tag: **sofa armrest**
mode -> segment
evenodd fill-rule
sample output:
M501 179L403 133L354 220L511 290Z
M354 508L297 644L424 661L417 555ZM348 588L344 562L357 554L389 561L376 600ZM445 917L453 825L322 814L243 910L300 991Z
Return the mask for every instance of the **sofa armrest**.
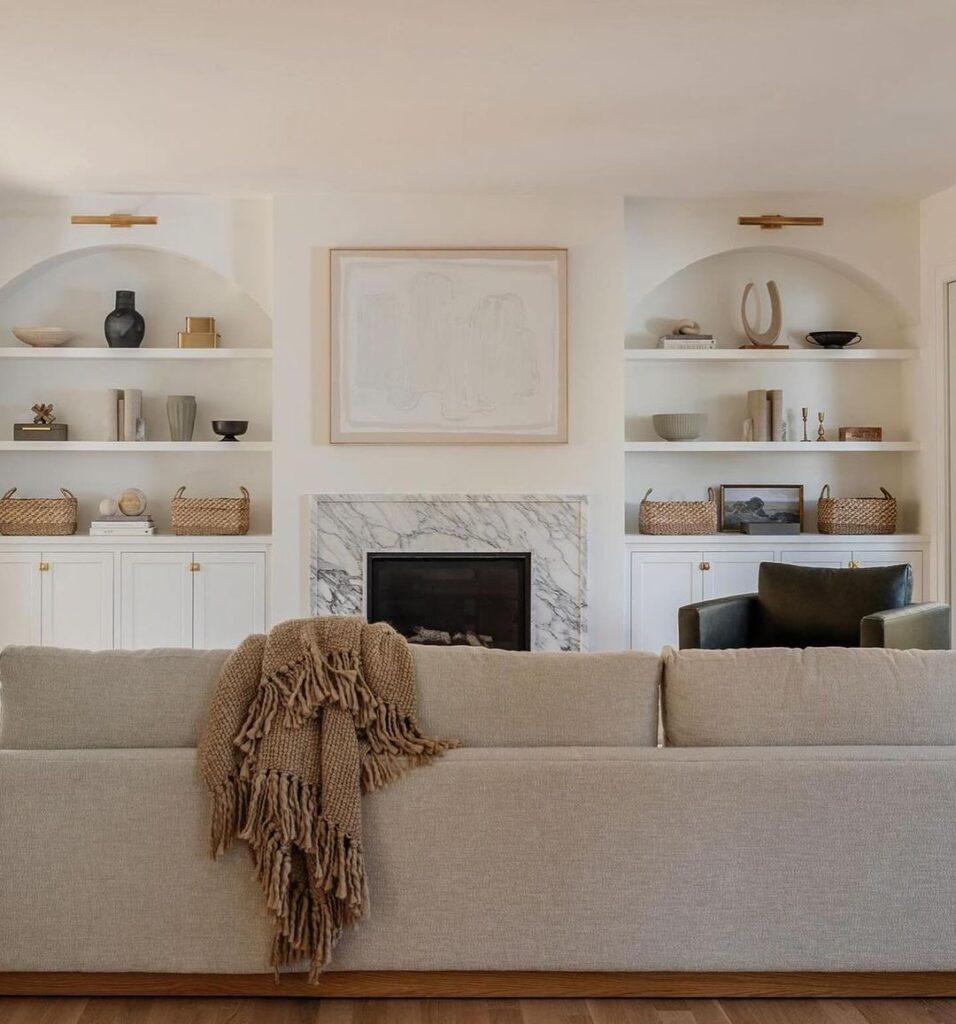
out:
M860 647L876 647L898 649L946 650L951 649L951 610L948 604L933 602L910 605L902 608L871 614L861 619Z
M681 649L722 649L748 647L750 642L751 628L757 604L757 594L747 594L716 599L684 606L679 609L679 645Z

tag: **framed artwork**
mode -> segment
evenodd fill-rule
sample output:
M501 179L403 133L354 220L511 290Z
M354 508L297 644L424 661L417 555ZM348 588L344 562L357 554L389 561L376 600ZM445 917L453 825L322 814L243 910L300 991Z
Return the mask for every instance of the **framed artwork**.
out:
M332 249L330 262L331 436L332 443L482 443L567 443L567 249Z
M745 523L768 524L799 524L801 531L803 527L804 485L750 484L722 484L720 488L720 530L739 532Z

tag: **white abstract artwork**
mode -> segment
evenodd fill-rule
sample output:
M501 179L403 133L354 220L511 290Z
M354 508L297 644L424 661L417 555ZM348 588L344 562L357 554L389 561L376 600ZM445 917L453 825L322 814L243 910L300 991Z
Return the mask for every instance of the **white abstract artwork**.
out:
M566 250L331 250L332 441L346 443L416 443L563 442L567 440Z

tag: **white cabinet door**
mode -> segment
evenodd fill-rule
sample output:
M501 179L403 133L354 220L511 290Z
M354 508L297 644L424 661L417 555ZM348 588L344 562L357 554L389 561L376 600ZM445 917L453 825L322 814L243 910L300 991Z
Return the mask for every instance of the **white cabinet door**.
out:
M192 555L190 551L121 552L120 646L129 649L161 647L191 647L193 642L193 575L191 571Z
M704 551L702 564L710 567L702 572L703 596L705 600L736 595L756 593L760 562L775 562L775 551L771 549L710 552Z
M825 548L817 549L785 548L780 550L780 561L790 564L823 568L848 568L853 556L850 548L831 549Z
M193 647L207 649L234 648L250 633L262 633L265 627L265 555L261 552L195 551L192 556L199 569L193 573L194 597L194 624Z
M634 649L658 652L664 645L678 647L678 608L702 599L701 569L702 552L637 552L631 553L630 578L631 619L630 624L630 647Z
M898 551L886 550L865 549L854 551L852 557L858 567L871 567L904 564L908 563L912 566L913 574L913 594L912 599L915 603L922 601L922 552L918 550L902 550Z
M0 552L0 649L10 644L35 645L41 643L41 551Z
M41 643L45 646L66 647L97 650L111 649L113 645L113 554L109 552L55 551L43 552L43 562L48 569L41 573L42 603Z

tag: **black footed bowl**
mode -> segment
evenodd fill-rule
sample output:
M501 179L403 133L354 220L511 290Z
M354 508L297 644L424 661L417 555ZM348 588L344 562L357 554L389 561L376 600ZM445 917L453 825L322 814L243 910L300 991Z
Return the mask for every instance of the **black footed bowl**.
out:
M221 436L221 440L225 442L229 441L233 442L237 441L237 436L245 433L248 428L248 421L236 420L216 420L212 422L212 428L214 433Z
M824 348L845 348L859 343L863 339L859 333L852 331L817 331L806 334L805 339L809 344Z

